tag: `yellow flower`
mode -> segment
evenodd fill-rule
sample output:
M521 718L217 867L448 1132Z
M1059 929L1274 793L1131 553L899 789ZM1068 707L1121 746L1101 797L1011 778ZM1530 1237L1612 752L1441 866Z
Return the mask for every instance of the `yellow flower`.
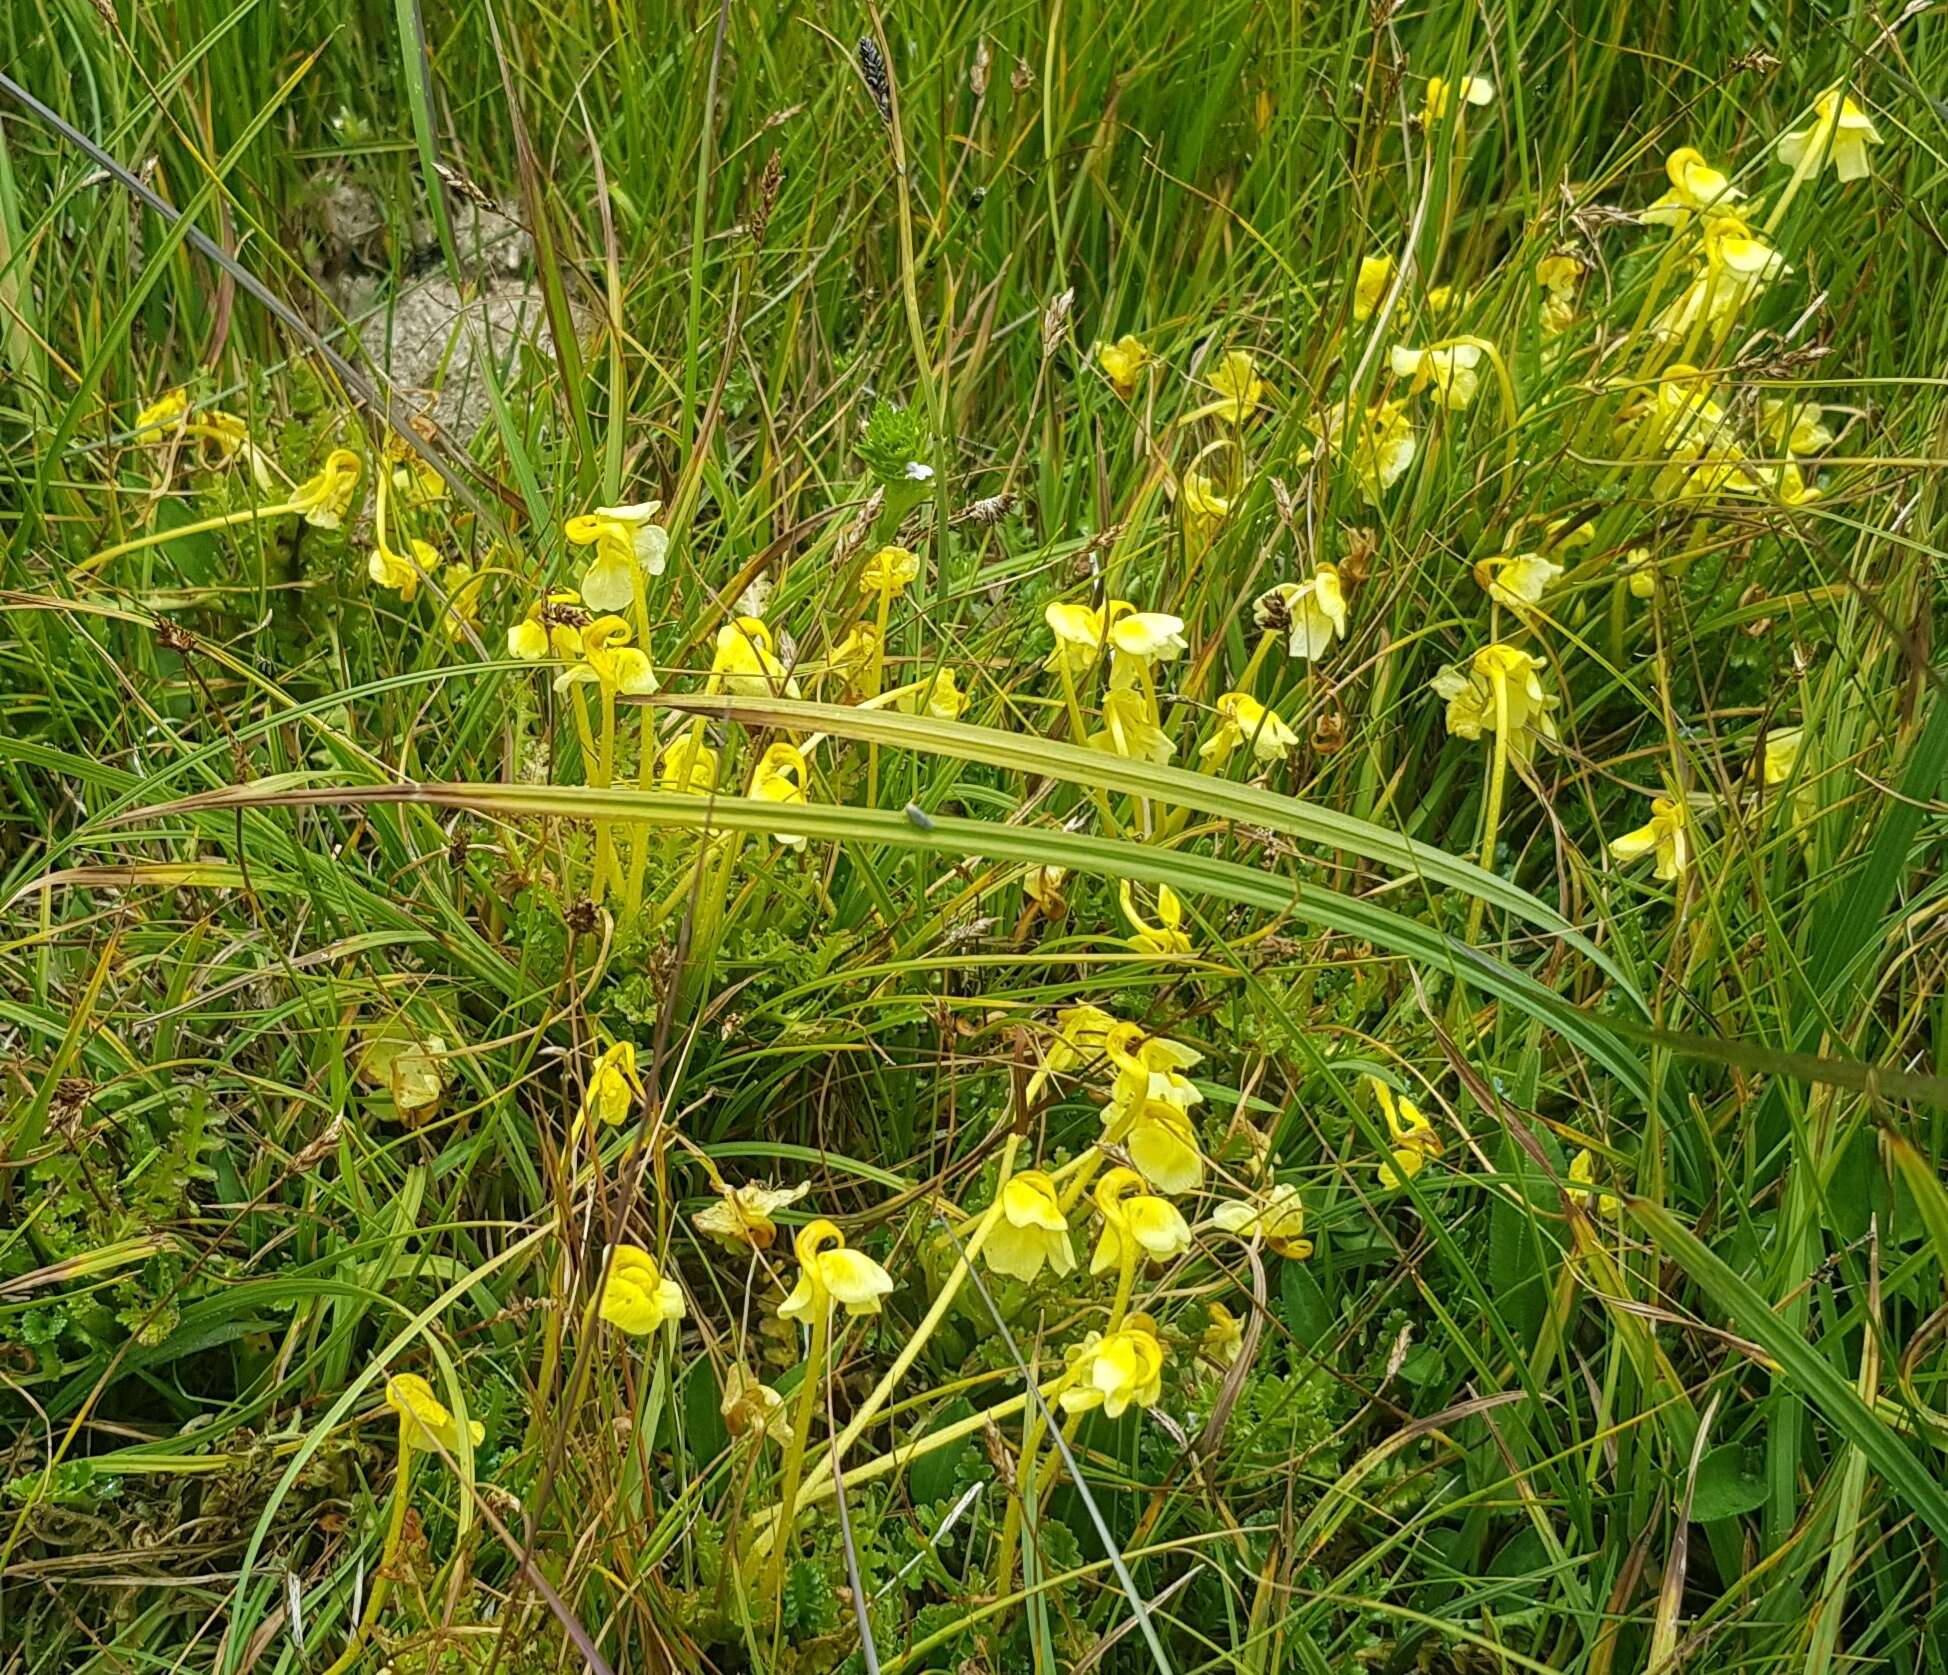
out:
M587 624L580 632L582 661L569 665L555 678L555 690L561 693L577 683L596 683L607 693L647 694L658 690L658 683L648 658L641 650L628 644L632 630L621 616L604 615Z
M1683 228L1694 216L1707 212L1727 212L1744 194L1720 171L1710 166L1698 150L1685 146L1671 153L1665 166L1671 189L1637 215L1641 224Z
M799 687L774 652L774 637L763 619L753 616L740 616L718 630L712 664L704 690L710 695L729 693L744 697L799 696Z
M464 637L467 629L479 628L479 598L487 580L485 572L477 572L471 564L460 559L444 566L440 573L440 585L447 597L448 607L442 614L442 628L449 638L457 641Z
M1001 1214L995 1222L982 1249L991 1269L1031 1283L1046 1263L1057 1276L1068 1274L1076 1265L1074 1252L1055 1181L1044 1171L1029 1169L1011 1175L1001 1194Z
M1190 418L1216 416L1235 427L1241 427L1251 418L1262 402L1266 388L1264 381L1257 375L1252 357L1243 351L1227 351L1208 378L1219 399L1197 410Z
M1028 866L1023 876L1024 893L1046 917L1053 919L1063 917L1068 907L1061 891L1069 871L1065 867L1043 864Z
M635 1245L623 1243L613 1247L598 1309L602 1318L628 1333L645 1337L668 1322L683 1320L687 1311L681 1289L673 1278L662 1275L651 1253Z
M1336 456L1350 468L1365 500L1377 506L1381 493L1398 481L1415 459L1419 442L1410 422L1405 416L1405 401L1386 401L1364 408L1349 398L1316 412L1305 421L1319 447ZM1315 447L1302 447L1296 456L1298 465L1310 464L1316 455Z
M846 1248L843 1235L834 1223L822 1218L810 1223L796 1235L795 1250L801 1270L795 1287L778 1312L782 1319L810 1319L815 1308L826 1308L836 1301L852 1316L880 1313L880 1299L894 1289L894 1282L881 1266L861 1253Z
M580 1119L585 1122L594 1119L613 1125L621 1124L631 1116L637 1100L645 1097L645 1090L637 1071L637 1055L632 1043L618 1040L601 1053L589 1077L580 1112Z
M1835 435L1824 421L1822 406L1809 401L1801 402L1788 399L1764 399L1760 407L1760 434L1772 445L1786 453L1803 456L1819 452L1833 443Z
M808 765L802 752L790 743L781 741L769 746L756 765L748 794L755 799L784 806L805 806L808 802ZM795 849L803 849L807 841L805 835L774 831L771 835L780 844Z
M669 532L651 521L661 508L660 500L632 505L602 508L567 520L563 534L572 545L595 547L595 555L583 576L580 591L585 601L597 611L620 611L634 602L642 573L661 576L666 566Z
M1474 580L1497 602L1519 610L1537 605L1546 590L1563 574L1563 567L1538 553L1486 557L1473 566Z
M1183 915L1182 904L1174 891L1166 883L1157 886L1157 923L1153 924L1145 919L1136 903L1130 881L1125 879L1119 885L1119 898L1124 916L1131 925L1134 933L1123 944L1136 952L1164 957L1189 955L1191 948L1190 936L1181 928Z
M455 1457L461 1452L459 1428L452 1413L438 1400L428 1382L421 1375L407 1373L388 1377L386 1385L386 1403L398 1415L401 1442L424 1452L443 1451ZM472 1445L477 1449L484 1440L486 1428L477 1421L470 1421L468 1429Z
M1090 1274L1099 1275L1145 1259L1162 1263L1184 1253L1191 1247L1191 1232L1180 1211L1166 1199L1136 1190L1145 1183L1134 1170L1118 1166L1107 1171L1096 1185L1093 1196L1102 1220L1102 1229L1091 1259Z
M1347 630L1347 605L1340 573L1334 565L1318 564L1312 576L1302 583L1282 583L1259 596L1253 603L1254 620L1261 630L1286 635L1288 655L1311 661L1321 659L1336 637L1343 637Z
M1444 1148L1439 1136L1414 1102L1376 1077L1367 1077L1367 1081L1385 1117L1392 1139L1390 1159L1377 1165L1380 1184L1384 1190L1395 1190L1419 1174L1428 1159L1441 1157Z
M1130 686L1109 689L1102 697L1101 710L1104 726L1088 736L1086 743L1093 748L1128 759L1167 763L1174 752L1174 744L1154 718L1149 698L1141 691Z
M441 1036L420 1037L402 1023L388 1028L364 1041L358 1063L360 1077L387 1090L402 1118L409 1120L438 1103L444 1090L444 1076L440 1061L448 1046Z
M1470 406L1479 390L1479 374L1477 370L1483 352L1479 344L1458 341L1449 345L1417 349L1396 345L1390 350L1390 363L1395 375L1412 378L1412 392L1416 393L1431 386L1438 404L1452 410L1461 410Z
M1681 362L1670 365L1649 389L1635 390L1618 415L1633 426L1652 426L1653 445L1677 460L1695 460L1728 436L1728 411L1712 397L1707 375L1694 366Z
M1211 479L1194 470L1187 470L1182 475L1179 486L1178 503L1182 511L1188 537L1195 544L1207 543L1231 509L1231 499L1219 493Z
M1615 1217L1621 1208L1620 1201L1612 1194L1594 1192L1595 1161L1590 1150L1581 1149L1571 1161L1566 1188L1567 1194L1586 1208L1593 1205L1602 1216Z
M1353 313L1354 320L1362 323L1372 318L1382 305L1395 277L1395 264L1391 255L1381 254L1362 257L1355 283Z
M1058 1011L1055 1037L1044 1046L1042 1065L1031 1082L1031 1095L1047 1077L1104 1058L1109 1031L1117 1026L1118 1020L1099 1007L1083 1004Z
M1160 1401L1164 1351L1152 1328L1133 1317L1122 1328L1106 1337L1094 1332L1067 1352L1073 1381L1063 1389L1058 1400L1066 1413L1079 1414L1100 1407L1109 1419L1119 1418L1131 1405L1148 1408Z
M1262 1233L1266 1246L1279 1256L1299 1261L1310 1256L1315 1246L1305 1235L1305 1214L1298 1188L1290 1183L1278 1183L1260 1197L1245 1201L1228 1201L1217 1206L1212 1216L1213 1224L1246 1240Z
M1106 1109L1104 1144L1120 1143L1145 1181L1163 1193L1190 1193L1202 1186L1205 1162L1188 1105L1154 1094L1145 1094L1129 1105ZM1203 1097L1192 1090L1195 1100Z
M1208 1323L1199 1341L1200 1352L1225 1368L1234 1365L1243 1349L1244 1323L1220 1302L1214 1300L1207 1304Z
M1556 734L1551 712L1557 699L1544 691L1540 678L1543 661L1512 646L1496 643L1478 650L1467 665L1452 665L1439 672L1430 684L1433 691L1447 701L1446 726L1452 735L1475 740L1498 726L1496 690L1501 689L1508 730L1507 747L1511 758L1526 763L1537 738L1553 742Z
M879 549L867 560L860 575L859 588L862 593L881 596L888 602L901 596L918 576L921 568L918 555L903 547L888 545Z
M686 731L666 746L661 756L658 777L660 788L666 793L703 796L711 795L718 787L719 753L693 733Z
M792 1435L787 1404L777 1391L761 1382L740 1363L734 1363L727 1374L720 1404L720 1412L730 1436L741 1437L754 1433L784 1446L790 1446Z
M140 437L151 431L161 431L175 428L187 418L189 405L186 388L177 387L165 392L153 402L139 410L135 418L133 430L136 436Z
M1107 637L1112 653L1111 688L1132 687L1156 662L1173 660L1187 649L1182 618L1165 613L1134 611L1115 601L1110 605Z
M695 1227L731 1249L767 1250L776 1242L775 1212L798 1201L810 1190L807 1184L786 1188L771 1188L755 1182L733 1188L720 1181L715 1185L721 1199L693 1216Z
M951 666L942 666L926 679L914 683L891 697L895 707L904 713L925 715L942 720L957 720L967 709L971 697L958 687L956 672Z
M589 622L589 615L581 606L580 596L572 590L556 590L529 606L523 618L507 630L507 648L510 656L534 662L550 655L563 660L580 657L582 644L581 631Z
M1200 747L1200 757L1219 764L1241 744L1249 742L1257 762L1268 764L1289 759L1299 737L1276 713L1246 693L1230 692L1221 695L1215 704L1220 723L1210 739Z
M1651 819L1643 826L1611 842L1608 849L1615 859L1626 864L1653 852L1656 858L1655 873L1658 879L1668 881L1677 878L1689 861L1688 809L1681 799L1658 797L1653 800Z
M1066 668L1071 676L1081 675L1093 666L1103 649L1107 608L1100 610L1074 602L1055 602L1045 606L1044 619L1054 638L1054 646L1045 666L1051 672L1059 672Z
M1555 335L1567 330L1574 320L1576 291L1586 267L1579 257L1570 252L1556 252L1539 259L1535 269L1536 282L1547 292L1541 307L1541 323L1546 334Z
M1423 124L1430 127L1447 116L1459 97L1464 106L1484 107L1493 101L1496 92L1491 81L1477 76L1464 77L1458 84L1451 85L1440 76L1428 78L1425 90L1422 117Z
M1090 1035L1095 1048L1116 1068L1117 1078L1112 1095L1112 1108L1132 1105L1144 1097L1165 1098L1183 1107L1200 1101L1202 1096L1181 1072L1202 1062L1203 1054L1189 1045L1161 1035L1146 1033L1139 1025L1115 1019L1093 1008L1075 1009L1092 1013L1091 1026L1100 1020L1100 1030Z
M1772 731L1767 734L1763 755L1762 774L1764 784L1769 787L1778 786L1792 777L1803 746L1803 728L1788 728Z
M1126 334L1113 343L1098 343L1095 347L1096 359L1118 394L1127 397L1132 394L1150 358L1147 349L1135 335Z
M1838 86L1823 92L1814 102L1815 120L1803 128L1785 134L1777 141L1776 154L1781 162L1798 171L1811 156L1810 172L1816 173L1829 159L1837 176L1843 182L1867 177L1871 172L1867 146L1883 143L1871 117Z
M1685 338L1700 324L1719 327L1759 295L1768 284L1792 271L1778 252L1750 233L1744 223L1731 215L1710 216L1704 235L1704 256L1687 288L1658 314L1652 328L1666 339Z
M829 651L824 668L849 684L856 683L861 675L874 666L881 654L881 639L876 626L869 622L861 622L850 627L839 643Z
M348 450L337 447L329 453L321 469L291 492L291 505L311 526L328 529L339 529L350 506L361 472L359 458Z
M375 546L368 558L368 576L375 585L398 593L402 603L410 603L416 597L422 573L431 574L439 569L441 562L438 551L422 539L412 538L407 544L411 551L411 559L381 543Z

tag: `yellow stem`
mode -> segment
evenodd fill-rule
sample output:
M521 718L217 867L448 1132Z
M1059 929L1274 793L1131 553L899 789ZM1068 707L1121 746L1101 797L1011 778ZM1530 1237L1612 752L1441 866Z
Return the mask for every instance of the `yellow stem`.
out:
M1496 721L1480 863L1484 870L1493 870L1494 854L1503 799L1508 751L1509 716L1506 678L1498 674L1493 677ZM1484 898L1476 896L1471 903L1466 940L1472 945L1478 934L1484 908Z
M73 574L82 575L92 573L112 559L127 553L163 544L176 539L234 526L243 523L285 515L307 509L302 503L287 502L269 507L246 509L151 533L100 550L76 566Z
M380 1561L364 1610L344 1651L325 1671L323 1675L344 1675L357 1660L382 1608L389 1589L389 1571L395 1559L401 1541L408 1504L413 1458L412 1448L402 1428L399 1438L393 1502Z

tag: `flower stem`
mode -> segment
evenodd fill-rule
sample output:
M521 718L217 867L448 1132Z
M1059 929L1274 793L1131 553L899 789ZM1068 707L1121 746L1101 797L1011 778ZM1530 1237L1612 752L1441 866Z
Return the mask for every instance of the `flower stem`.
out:
M382 1608L390 1586L389 1571L396 1558L401 1541L407 1508L414 1457L411 1445L402 1429L399 1439L393 1501L379 1565L363 1612L344 1651L325 1671L323 1675L344 1675L358 1659Z
M1506 677L1496 673L1493 678L1495 705L1495 724L1490 776L1486 802L1480 864L1484 870L1492 871L1504 793L1508 752L1509 712ZM1465 940L1471 944L1477 939L1485 904L1483 897L1477 895L1471 903Z
M817 1296L809 1349L804 1367L792 1436L786 1450L779 1507L779 1523L772 1550L767 1590L772 1598L774 1618L781 1622L784 1574L789 1555L807 1442L830 1338L831 1298L822 1294Z
M176 539L209 532L249 522L290 514L305 509L301 504L288 502L268 507L249 508L150 533L100 550L76 566L74 575L90 574L112 559L127 553L163 544Z

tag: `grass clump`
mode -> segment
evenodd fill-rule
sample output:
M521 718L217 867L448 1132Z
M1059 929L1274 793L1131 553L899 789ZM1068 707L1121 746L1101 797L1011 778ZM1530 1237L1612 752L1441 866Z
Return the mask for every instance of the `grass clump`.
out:
M0 93L0 705L0 1643L26 1671L888 1670L1560 1671L1941 1668L1932 1597L1942 1537L1941 788L1948 747L1937 644L1943 44L1929 16L1693 9L1076 6L1029 12L218 7L11 10Z

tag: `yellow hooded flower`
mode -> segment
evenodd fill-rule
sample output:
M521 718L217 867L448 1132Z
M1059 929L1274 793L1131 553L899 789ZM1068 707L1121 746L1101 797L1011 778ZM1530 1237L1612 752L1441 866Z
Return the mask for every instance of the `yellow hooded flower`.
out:
M398 593L402 603L411 603L416 596L422 574L434 574L441 566L440 556L431 543L412 537L407 544L411 551L410 558L381 543L375 546L368 558L368 577L375 585Z
M488 577L463 560L457 560L443 566L440 573L440 585L447 597L447 607L441 615L442 628L449 638L457 641L464 638L467 630L480 628L479 599Z
M1311 415L1306 422L1320 448L1335 456L1350 469L1364 499L1377 507L1381 494L1401 478L1417 456L1418 438L1405 414L1406 401L1384 401L1365 408L1348 398ZM1295 456L1298 464L1309 465L1317 455L1315 447L1302 447Z
M1068 869L1057 865L1039 864L1028 866L1023 875L1023 887L1025 895L1046 918L1057 919L1066 915L1067 905L1062 892L1063 885L1068 875Z
M944 664L930 676L888 696L895 708L906 714L924 715L943 720L958 720L970 703L970 696L959 688L955 669Z
M1191 1249L1191 1231L1177 1207L1164 1198L1138 1191L1145 1183L1135 1171L1119 1166L1106 1171L1092 1193L1102 1220L1102 1229L1091 1260L1090 1275L1100 1275L1144 1259L1163 1263Z
M1246 1240L1262 1233L1266 1246L1276 1254L1295 1261L1310 1257L1315 1246L1305 1235L1305 1212L1297 1186L1280 1182L1255 1199L1243 1201L1226 1201L1213 1210L1213 1224Z
M1174 753L1174 744L1154 718L1150 701L1141 690L1131 687L1117 687L1104 692L1101 703L1103 727L1089 735L1085 742L1092 748L1128 759L1167 763Z
M386 1385L386 1403L398 1415L401 1442L423 1452L443 1452L456 1457L461 1451L459 1428L452 1413L438 1400L428 1382L421 1375L407 1373L388 1377ZM477 1449L484 1440L486 1428L477 1421L470 1421L468 1429L472 1445Z
M989 1232L982 1250L991 1269L1031 1283L1046 1263L1058 1277L1070 1273L1076 1262L1066 1218L1062 1213L1059 1190L1051 1177L1041 1170L1027 1169L1011 1175L1001 1193L1001 1214Z
M1493 102L1495 95L1493 83L1485 78L1474 76L1463 77L1459 83L1451 85L1440 76L1432 76L1426 83L1422 113L1423 126L1430 127L1444 119L1455 106L1458 98L1462 106L1484 107Z
M1444 1147L1437 1133L1412 1100L1394 1091L1388 1084L1376 1077L1367 1077L1367 1081L1386 1120L1392 1139L1390 1159L1377 1165L1381 1188L1394 1191L1419 1174L1428 1159L1441 1157Z
M1595 1173L1595 1160L1590 1150L1582 1149L1571 1160L1565 1192L1586 1209L1592 1206L1604 1217L1615 1217L1621 1208L1620 1201L1608 1192L1598 1194L1594 1189Z
M1567 329L1574 322L1576 292L1585 271L1585 264L1574 253L1558 251L1542 257L1535 266L1535 280L1546 292L1541 311L1541 321L1546 334L1555 335Z
M1563 574L1563 567L1537 552L1515 555L1501 555L1482 559L1473 566L1474 580L1497 602L1519 610L1537 605L1546 591Z
M1734 216L1710 216L1703 239L1703 259L1686 289L1657 315L1652 328L1665 339L1687 338L1700 323L1716 328L1732 318L1774 281L1792 271L1781 255L1755 236Z
M810 1190L807 1184L786 1188L769 1188L760 1183L746 1183L734 1189L721 1181L716 1184L720 1200L694 1215L695 1226L730 1249L768 1250L775 1242L777 1229L774 1219L775 1212L798 1201Z
M1122 1328L1106 1337L1094 1332L1067 1352L1072 1380L1062 1391L1058 1400L1066 1413L1079 1414L1100 1407L1109 1419L1119 1418L1130 1406L1149 1407L1159 1402L1165 1353L1151 1326L1134 1316Z
M621 1124L631 1116L637 1101L645 1098L645 1090L637 1070L637 1056L633 1043L618 1040L602 1052L591 1072L584 1094L580 1115L583 1123L592 1119L613 1125Z
M621 616L602 615L580 630L581 661L569 665L557 676L553 687L560 693L579 683L596 683L608 693L645 694L655 692L659 686L649 659L641 649L628 644L632 630Z
M1196 1191L1202 1186L1205 1161L1188 1107L1168 1098L1145 1095L1115 1115L1105 1112L1105 1143L1120 1143L1145 1181L1162 1192L1182 1194Z
M1100 610L1074 602L1055 602L1045 606L1044 619L1054 638L1054 646L1045 666L1051 673L1066 670L1072 677L1082 675L1094 665L1103 649L1108 606Z
M1133 393L1150 359L1149 352L1135 335L1126 334L1113 343L1098 343L1095 347L1096 359L1118 394L1127 398Z
M797 747L781 740L767 748L755 767L748 794L755 799L785 806L804 806L809 802L808 790L809 768L805 757ZM803 849L807 841L805 835L774 831L771 835L780 844L795 849Z
M410 1123L417 1115L436 1105L442 1096L445 1081L440 1059L448 1047L440 1035L422 1039L407 1026L398 1023L364 1041L357 1067L362 1078L388 1091L400 1116Z
M882 1310L880 1299L894 1289L894 1282L881 1266L861 1253L845 1248L844 1236L833 1222L821 1218L810 1223L795 1236L795 1251L801 1270L795 1287L778 1312L781 1319L812 1319L814 1311L838 1302L853 1316L877 1314Z
M348 511L361 474L361 466L357 456L344 448L334 448L318 472L292 491L290 505L312 526L327 529L338 529Z
M1117 688L1132 686L1158 662L1174 660L1187 649L1182 618L1167 613L1130 611L1127 607L1118 612L1112 604L1106 638L1112 651L1111 686Z
M669 537L667 530L651 521L662 508L659 500L632 505L602 508L567 520L563 534L572 545L595 547L594 557L583 576L580 591L584 600L597 611L619 611L633 604L642 574L661 576L666 566Z
M866 562L859 578L859 588L862 593L879 596L889 602L900 597L919 575L921 566L917 555L904 547L889 545L879 549Z
M747 697L800 696L798 682L789 676L774 650L774 638L768 625L757 616L740 616L718 630L712 664L705 684L706 695L730 694Z
M1450 734L1474 740L1498 726L1497 689L1504 694L1502 702L1508 730L1506 744L1511 758L1526 763L1537 738L1552 742L1557 737L1551 712L1557 700L1541 686L1542 660L1514 647L1498 643L1479 649L1467 665L1452 665L1439 672L1430 684L1432 690L1447 701L1446 722Z
M1286 635L1288 655L1311 661L1321 659L1335 638L1345 636L1349 612L1339 570L1331 564L1319 564L1310 578L1300 583L1282 583L1256 598L1253 607L1254 621L1262 631Z
M664 749L660 760L658 781L661 789L669 793L708 796L718 788L719 754L708 744L691 732L684 732Z
M187 419L189 403L186 389L179 386L165 392L153 402L139 410L134 420L133 433L138 439L150 432L158 432L177 428Z
M1665 166L1671 189L1636 216L1640 224L1683 228L1694 216L1705 213L1728 213L1744 193L1731 184L1726 174L1710 166L1698 150L1686 146L1671 153Z
M1759 431L1769 444L1781 451L1797 456L1811 455L1831 446L1835 439L1833 431L1824 421L1824 409L1817 403L1787 399L1763 399L1760 405Z
M1611 842L1609 849L1614 859L1627 864L1649 854L1656 855L1655 875L1659 880L1668 881L1677 878L1687 865L1689 858L1688 809L1681 799L1658 797L1653 800L1651 819L1643 826Z
M1763 754L1762 771L1763 783L1770 788L1783 784L1791 778L1797 765L1803 745L1803 729L1795 727L1771 731L1767 734Z
M735 1438L753 1434L788 1447L793 1439L788 1407L782 1396L773 1388L763 1383L739 1362L730 1366L723 1388L720 1410L727 1431Z
M1235 1364L1243 1350L1244 1322L1221 1303L1214 1300L1207 1304L1207 1325L1199 1340L1200 1352L1217 1364L1227 1368Z
M1353 315L1355 322L1367 322L1380 309L1394 280L1396 269L1392 255L1381 254L1362 257L1355 281Z
M590 622L590 615L581 605L580 596L572 590L551 591L545 598L530 605L522 619L507 629L507 648L510 656L534 662L550 655L565 661L581 656L582 630Z
M1183 473L1179 484L1178 503L1184 519L1187 536L1194 546L1207 543L1231 510L1232 500L1219 493L1214 482L1200 472L1188 470Z
M1252 357L1243 351L1233 350L1226 353L1209 376L1209 384L1219 398L1187 416L1190 420L1214 415L1233 427L1241 427L1249 421L1263 401L1267 385L1258 375Z
M1883 143L1871 117L1838 86L1822 92L1814 102L1815 120L1806 126L1781 136L1775 150L1780 161L1798 171L1810 155L1810 171L1816 173L1828 160L1841 182L1865 178L1872 172L1867 147Z
M667 1322L683 1320L687 1312L683 1294L675 1279L662 1275L651 1253L635 1245L623 1243L613 1247L599 1305L600 1317L628 1333L642 1337L653 1333Z
M1145 919L1135 900L1131 883L1126 879L1119 884L1119 898L1124 915L1135 933L1124 942L1133 951L1165 957L1188 955L1191 950L1190 936L1181 928L1183 916L1182 903L1168 884L1157 885L1157 922L1153 924Z
M1222 763L1239 745L1249 742L1256 761L1266 765L1288 759L1298 743L1298 737L1274 711L1246 693L1230 691L1220 696L1215 707L1220 721L1211 738L1200 747L1200 756L1215 766Z
M1413 394L1431 386L1438 404L1451 410L1463 410L1472 403L1479 389L1478 367L1484 351L1477 343L1458 341L1447 345L1418 349L1397 345L1390 350L1390 364L1396 376L1411 377Z

